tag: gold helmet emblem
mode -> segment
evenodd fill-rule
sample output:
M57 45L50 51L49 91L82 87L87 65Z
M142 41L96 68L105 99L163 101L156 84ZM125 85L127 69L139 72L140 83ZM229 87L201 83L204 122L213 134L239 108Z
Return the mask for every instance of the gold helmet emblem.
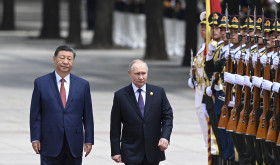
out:
M268 20L267 19L264 25L265 26L270 26L271 24L272 23Z
M262 23L262 18L258 18L257 23Z

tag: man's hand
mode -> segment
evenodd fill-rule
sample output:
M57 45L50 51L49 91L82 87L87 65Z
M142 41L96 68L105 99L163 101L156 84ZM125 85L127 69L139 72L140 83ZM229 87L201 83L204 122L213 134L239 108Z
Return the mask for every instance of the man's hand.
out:
M113 156L112 157L112 158L115 162L120 163L122 162L121 155L115 155Z
M40 154L40 142L32 142L32 146L34 150L36 153L36 154Z
M168 147L168 140L164 138L161 138L159 141L158 145L161 151L165 151Z
M85 157L87 157L89 153L90 153L92 148L92 144L88 143L89 144L85 144L84 147L84 152L86 152Z

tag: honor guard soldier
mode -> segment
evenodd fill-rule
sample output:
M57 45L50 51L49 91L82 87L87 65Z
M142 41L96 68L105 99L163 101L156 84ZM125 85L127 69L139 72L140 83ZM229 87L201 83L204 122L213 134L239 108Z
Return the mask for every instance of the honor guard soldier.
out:
M188 79L188 83L189 87L195 90L195 104L196 112L200 125L204 139L206 148L208 145L208 129L207 118L209 118L209 116L206 109L206 105L202 104L202 100L205 89L206 82L205 77L204 67L205 55L204 57L205 52L206 32L206 13L205 11L200 14L200 21L201 19L200 26L200 34L204 41L201 46L197 53L197 54L191 62L190 78ZM215 146L215 142L212 140L215 138L211 138L211 153L215 153L215 155L217 151L217 147Z
M206 68L204 69L206 77L204 78L207 79L207 87L205 91L206 95L205 94L202 101L206 104L206 108L210 118L210 122L216 139L219 151L219 152L218 156L213 156L213 162L217 162L222 163L223 159L223 153L222 149L220 135L219 137L217 114L220 113L215 111L215 106L214 102L216 91L221 91L223 88L222 82L220 74L215 72L206 70ZM221 52L223 45L224 47L224 42L222 39L220 30L218 22L218 18L222 14L213 12L208 18L209 24L211 27L211 33L212 39L208 45L208 49L209 49L206 57L206 61L208 61L212 59L214 62L221 59Z
M256 104L252 104L253 99L259 103L259 99L256 99L255 95L259 96L258 91L261 90L253 87L251 82L254 75L253 59L254 59L254 64L259 63L255 67L261 66L260 65L259 61L257 61L259 45L260 41L261 33L262 18L257 18L254 11L254 17L248 15L246 20L243 25L244 29L247 29L247 45L248 49L246 50L245 59L246 69L244 77L244 82L245 88L244 93L244 105L242 111L240 112L240 116L236 133L239 134L239 141L243 141L240 143L245 146L245 152L242 152L242 157L240 157L240 163L245 164L255 164L256 160L255 161L256 157L260 156L260 152L256 153L257 146L255 143L255 136L248 135L246 131L247 131L247 126L252 122L248 122L249 118L249 114L251 114L253 109L257 107ZM256 54L255 59L253 58L254 54ZM254 89L254 95L251 91Z
M274 105L272 106L279 105L276 103L279 103L279 93L280 89L279 76L279 44L280 35L278 32L278 28L280 28L277 24L277 35L276 33L275 35L276 30L271 33L271 39L272 37L275 42L271 42L274 50L275 50L275 52L273 56L273 67L275 70L275 81L273 82L272 91L274 94ZM275 128L276 138L277 139L275 143L271 143L272 149L273 149L274 157L275 164L280 164L280 147L279 149L280 144L280 140L279 129L280 125L279 112L279 106L275 106L273 110L273 115L271 120L270 118L270 125L273 118L276 114L276 130ZM274 127L270 128L269 126L269 130L267 131L275 132L270 130ZM268 141L268 137L267 138L266 141ZM270 135L268 132L268 136L269 136ZM275 40L276 35L277 37ZM276 43L277 41L278 43Z
M227 114L228 122L223 122L225 123L221 124L220 123L224 117L224 113L222 113L222 115L220 119L219 126L221 128L223 128L230 132L234 145L238 153L238 158L236 155L235 159L236 161L242 157L242 153L244 152L244 148L241 145L237 139L239 135L236 135L235 133L237 125L238 117L237 115L240 111L243 106L241 103L241 99L242 87L240 80L243 75L244 70L242 69L244 68L243 63L242 57L245 51L246 45L242 47L241 47L243 36L241 29L243 25L241 23L241 19L239 16L235 15L229 18L231 37L230 35L230 40L233 45L233 50L229 51L225 53L225 57L227 60L227 64L232 66L230 71L225 72L224 77L224 81L227 83L232 85L226 86L226 96L231 98L232 101L228 105L224 104L224 106L233 106L229 113L228 111ZM231 61L231 65L229 59L230 60L236 59L232 63ZM235 88L230 90L229 88L233 87L235 84Z
M279 41L278 34L280 31L279 21L276 17L272 24L272 28L271 30L274 37L274 42L271 43L274 47L275 54L268 53L262 56L261 60L264 67L264 72L262 86L263 90L270 94L267 96L264 95L264 103L268 104L268 106L264 106L262 114L259 121L266 124L264 127L266 129L264 133L259 129L258 132L260 134L259 142L261 140L264 159L264 164L274 164L272 163L278 164L280 163L279 156L279 149L276 145L277 135L278 129L273 125L277 125L277 114L279 111L279 105L278 107L279 99L279 90L277 86L279 82L278 66L275 62L275 68L272 64L272 59L277 59L279 54ZM261 135L266 133L264 139ZM259 127L263 127L260 123ZM273 92L273 98L271 93ZM264 116L266 120L263 120ZM267 48L266 51L267 53Z
M208 87L208 93L209 95L209 90L213 91L213 95L215 96L214 109L214 113L216 116L217 123L218 123L220 118L222 106L224 105L225 98L225 94L223 90L223 82L224 84L223 76L225 69L226 59L224 58L224 54L231 48L228 46L232 46L227 38L226 33L226 29L230 27L231 26L226 27L226 22L228 18L229 20L229 15L227 19L225 14L223 14L219 16L218 21L218 27L220 28L221 36L222 40L224 41L224 45L221 50L220 53L220 57L215 60L207 55L207 59L205 63L205 70L208 72L213 72L212 74L215 72L218 76L218 80L214 81L212 87ZM234 161L234 147L229 133L224 129L218 129L223 153L223 162L227 162L228 163Z

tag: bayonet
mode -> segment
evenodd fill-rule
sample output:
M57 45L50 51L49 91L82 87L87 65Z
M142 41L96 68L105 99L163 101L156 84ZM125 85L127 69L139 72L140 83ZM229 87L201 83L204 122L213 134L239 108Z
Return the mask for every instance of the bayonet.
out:
M231 48L230 43L231 45L230 32L228 26L229 23L227 22L229 21L228 18L228 5L226 2L226 12L225 10L226 14L226 36L228 40L229 54L230 56L231 54Z
M257 44L257 46L256 50L257 48L256 52L258 55L259 57L259 52L258 49L259 51L259 47L258 38L259 38L257 34L256 33L256 16L257 18L256 13L256 7L255 5L254 12L254 36L255 44Z
M226 12L225 10L226 16L226 29L227 39L229 39L230 38L228 28L228 3L226 3Z
M247 21L247 41L249 44L249 52L251 58L251 41L250 30L249 26L250 16L250 6L248 6Z
M239 24L238 27L238 38L240 45L241 56L240 54L241 58L242 56L242 41L243 35L242 37L240 30L241 32L240 26L241 28L241 17L240 19L241 15L241 5L239 5L239 13L238 20Z
M190 48L191 58L190 67L190 71L189 75L191 79L193 84L194 84L195 87L199 86L198 85L197 81L194 79L193 75L195 74L196 68L194 66L193 54L193 50L191 49Z
M264 11L262 7L262 33L263 43L265 47L265 54L267 54L267 38L265 37L264 30L264 21L265 23L264 15Z
M191 69L189 74L190 78L193 78L192 69L193 71L193 51L194 50L190 49L191 57L191 62L190 63Z

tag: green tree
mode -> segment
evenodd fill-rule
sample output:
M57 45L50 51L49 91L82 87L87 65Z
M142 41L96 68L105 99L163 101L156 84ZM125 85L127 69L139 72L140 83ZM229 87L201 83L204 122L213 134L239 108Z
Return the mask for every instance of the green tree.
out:
M95 26L93 39L92 44L91 46L95 48L109 48L113 47L113 38L112 40L113 32L113 13L115 1L113 0L96 0L96 22Z
M145 59L168 60L168 56L166 50L165 39L163 21L163 7L162 0L147 0L145 5L146 15L146 32L147 36L146 41L146 46L144 59Z
M185 47L185 54L183 58L182 66L190 66L190 62L191 58L190 50L192 49L194 54L195 55L197 51L197 30L198 16L198 12L196 7L197 5L197 1L191 0L186 0L186 9L185 16L186 28Z
M59 11L60 5L60 0L43 0L43 24L41 30L40 38L51 39L61 38L60 37L60 25L59 27L60 17Z
M14 30L15 28L15 5L14 0L3 0L3 11L2 24L1 29L4 30Z
M65 40L69 43L73 43L77 46L81 45L81 0L69 0L69 9L68 7L69 19L68 36L67 40Z

